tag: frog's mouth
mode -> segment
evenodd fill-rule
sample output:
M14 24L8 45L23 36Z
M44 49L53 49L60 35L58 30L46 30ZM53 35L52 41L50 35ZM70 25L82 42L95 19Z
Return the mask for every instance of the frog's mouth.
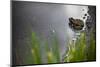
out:
M79 19L75 19L71 17L70 19L69 17L69 25L72 29L77 30L82 30L84 26L84 22L83 21Z

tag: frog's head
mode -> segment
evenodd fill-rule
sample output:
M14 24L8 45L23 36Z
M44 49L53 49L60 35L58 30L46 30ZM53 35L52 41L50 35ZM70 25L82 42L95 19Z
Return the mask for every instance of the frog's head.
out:
M69 25L72 29L77 30L82 30L84 26L84 22L80 19L75 19L71 17L70 19L69 17Z

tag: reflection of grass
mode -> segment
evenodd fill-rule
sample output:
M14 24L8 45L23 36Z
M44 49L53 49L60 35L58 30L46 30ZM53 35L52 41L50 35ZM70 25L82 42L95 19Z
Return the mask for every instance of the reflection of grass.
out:
M59 63L60 61L59 47L58 43L59 44L58 40L55 34L53 34L53 36L51 40L52 43L51 44L52 47L50 48L48 44L48 42L46 39L44 45L46 46L43 48L39 47L41 46L41 42L35 33L36 32L32 32L32 49L31 49L33 64L37 64L48 63ZM87 47L86 43L85 39L86 41L85 37L86 39L85 33L81 33L80 37L81 38L76 41L75 46L74 46L73 42L69 43L68 45L68 49L69 49L66 54L66 57L64 58L64 62L75 62L82 61L91 60L95 60L95 40L93 35L91 32L91 41L90 46L88 50L89 51L86 51L86 47ZM44 56L42 54L46 55L45 56L46 62L45 62L41 59L44 59L40 57ZM41 53L44 49L45 53Z

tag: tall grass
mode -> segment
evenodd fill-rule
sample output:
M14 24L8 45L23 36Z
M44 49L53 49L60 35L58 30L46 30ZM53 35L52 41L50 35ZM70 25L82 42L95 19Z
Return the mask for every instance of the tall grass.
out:
M55 32L54 34L53 32L53 34L52 41L53 39L52 43L52 47L53 53L55 57L56 61L56 64L58 62L59 64L60 60L60 54L59 47L60 49L58 39Z
M41 56L40 52L41 54L40 49L40 44L38 38L37 38L35 33L32 33L32 51L31 49L34 60L33 58L34 61L34 64L40 64L41 62Z
M96 60L96 39L95 34L95 30L93 28L93 30L90 34L91 38L90 36L90 45L87 52L88 52L87 57L88 61L91 61Z
M57 37L55 32L53 35L51 41L53 43L49 44L47 40L43 41L45 42L44 45L46 47L42 48L41 45L41 41L40 41L38 36L37 36L35 32L32 32L31 44L32 46L31 52L32 54L31 60L33 60L32 63L35 64L50 63L60 63L61 61L60 57L59 44L58 38ZM95 60L96 58L96 54L95 56L96 52L95 54L96 50L95 39L93 33L91 33L91 39L90 43L91 41L90 46L87 52L86 50L86 46L87 48L86 41L86 34L83 32L82 32L79 39L76 40L75 45L73 41L69 42L67 46L68 46L68 51L67 51L65 56L64 58L64 62L77 62L84 61ZM40 57L44 56L42 54L46 55L45 56L46 61L44 63L43 58ZM44 49L45 53L41 53ZM51 46L51 47L48 46L52 45Z
M41 42L40 40L39 42L39 38L34 31L33 33L32 31L32 50L31 50L33 58L35 58L33 60L34 62L32 63L37 64L41 64L45 62L41 60L44 60L40 57L44 56L41 54L45 54L46 55L45 59L47 59L47 63L59 63L60 61L59 47L58 43L59 45L58 40L58 39L54 33L51 40L52 44L51 42L51 48L50 48L47 40L45 40L45 45L44 43L45 47L46 48L42 48L40 47L41 45L40 41ZM41 53L44 49L46 52L47 53Z
M77 40L75 44L75 46L73 46L73 42L69 43L68 48L69 49L67 53L66 54L66 58L65 56L64 62L75 62L88 61L92 61L96 60L96 47L95 40L93 32L91 34L90 42L90 46L87 50L86 38L86 34L85 33L81 33L80 39Z
M69 49L64 60L66 62L74 62L85 61L85 49L86 45L85 38L85 34L83 33L81 33L80 40L79 38L74 45L73 42L69 43L68 48Z

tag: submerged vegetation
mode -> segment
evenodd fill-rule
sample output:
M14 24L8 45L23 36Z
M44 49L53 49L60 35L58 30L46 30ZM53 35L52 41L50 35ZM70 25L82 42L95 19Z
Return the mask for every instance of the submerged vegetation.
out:
M68 43L67 48L68 46L67 50L68 49L65 55L63 62L73 62L88 61L92 61L96 60L96 47L94 35L92 32L91 35L90 41L91 39L90 44L90 45L87 50L86 37L86 36L85 32L82 32L79 39L77 39L75 43L72 41ZM52 40L52 45L51 43L52 48L49 48L49 44L47 40L45 40L44 46L46 47L42 48L41 46L41 42L37 36L35 32L32 32L32 42L31 40L32 44L31 42L32 48L31 50L33 61L32 60L33 64L37 64L48 63L59 63L61 62L60 57L61 59L59 49L60 48L59 45L58 38L57 40L56 34L54 34ZM42 57L42 56L46 56L45 57L46 60L44 61ZM43 49L45 52L46 53L42 53ZM42 55L43 54L45 55Z

